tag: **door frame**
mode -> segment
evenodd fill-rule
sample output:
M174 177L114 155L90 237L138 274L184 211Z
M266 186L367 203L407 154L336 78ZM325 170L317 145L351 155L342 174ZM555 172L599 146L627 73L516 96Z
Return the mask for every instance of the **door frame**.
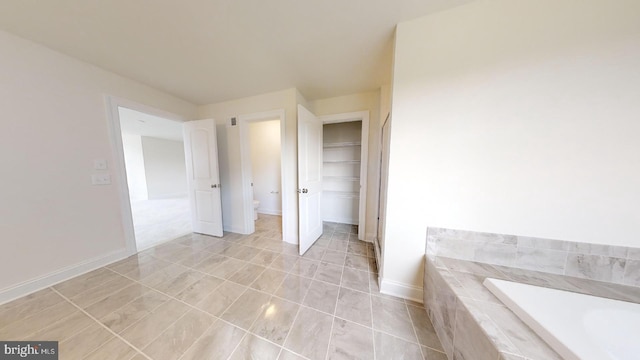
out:
M251 161L249 131L249 125L252 123L271 120L280 120L281 177L281 189L280 189L282 205L282 229L283 241L291 236L285 232L291 220L297 222L297 216L287 206L289 198L288 190L290 186L288 177L286 176L289 165L286 156L286 118L284 109L275 110L248 114L238 116L238 122L240 138L241 173L242 183L243 217L243 234L250 234L255 232L255 224L253 216L253 199L250 174L251 174Z
M380 142L379 147L380 151L378 195L377 221L376 228L376 236L374 240L374 252L378 266L378 285L380 285L380 280L384 275L384 257L386 241L385 235L386 223L386 211L387 195L389 148L384 146L386 142L390 137L391 116L389 112L386 117L380 129ZM383 182L385 186L383 188Z
M365 239L367 191L368 157L369 131L369 111L357 111L355 112L342 113L322 116L317 117L325 124L330 124L360 121L362 122L361 136L360 183L359 214L358 235L358 239L364 241Z
M115 182L118 190L127 256L135 255L138 251L136 243L130 198L127 180L119 112L119 107L122 107L182 123L186 122L185 118L173 113L172 113L126 99L120 98L110 95L105 95L105 101L113 163L110 168L113 170Z

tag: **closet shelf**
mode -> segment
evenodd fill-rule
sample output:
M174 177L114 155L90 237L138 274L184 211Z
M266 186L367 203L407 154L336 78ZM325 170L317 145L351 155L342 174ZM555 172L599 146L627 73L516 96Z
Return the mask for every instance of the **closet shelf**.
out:
M361 161L359 160L325 160L324 163L333 163L340 164L338 163L347 164L360 164Z
M338 143L325 143L323 147L326 149L330 148L334 148L349 147L361 146L361 143L359 142L342 142Z

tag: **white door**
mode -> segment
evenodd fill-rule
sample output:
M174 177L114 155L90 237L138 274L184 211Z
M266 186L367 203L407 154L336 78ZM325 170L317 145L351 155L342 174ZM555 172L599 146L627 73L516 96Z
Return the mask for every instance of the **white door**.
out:
M298 192L299 214L299 251L300 255L304 254L322 234L323 228L321 205L322 193L322 184L323 126L322 121L303 106L298 105Z
M220 237L223 236L220 184L219 177L217 144L215 123L213 119L191 121L184 123L184 141L189 194L191 208L193 231L199 233Z

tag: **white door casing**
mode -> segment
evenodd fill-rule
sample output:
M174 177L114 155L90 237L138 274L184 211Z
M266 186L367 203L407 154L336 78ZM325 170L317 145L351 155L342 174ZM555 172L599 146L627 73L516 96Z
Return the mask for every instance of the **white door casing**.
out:
M322 234L323 229L322 214L322 186L323 146L323 122L303 106L298 105L298 193L299 215L299 251L300 255L304 254Z
M251 185L252 181L250 147L249 133L248 129L250 124L261 121L277 119L280 119L281 163L281 186L282 208L282 227L283 241L292 242L297 242L297 233L289 231L289 223L293 223L297 222L297 213L292 209L287 208L288 201L292 195L291 191L295 185L287 168L293 168L295 160L290 159L286 151L286 119L284 109L255 113L237 116L240 134L240 146L244 208L243 233L250 234L255 231L255 224L253 218L253 189Z
M218 163L218 157L215 121L211 119L199 120L184 123L184 141L188 186L193 228L193 232L222 237L223 231L220 185Z
M390 128L391 124L390 115L388 115L381 129L380 146L380 169L379 194L377 233L376 240L374 244L374 248L376 257L376 261L378 265L379 278L383 277L384 267L385 235L386 208L387 198L388 177L390 146Z

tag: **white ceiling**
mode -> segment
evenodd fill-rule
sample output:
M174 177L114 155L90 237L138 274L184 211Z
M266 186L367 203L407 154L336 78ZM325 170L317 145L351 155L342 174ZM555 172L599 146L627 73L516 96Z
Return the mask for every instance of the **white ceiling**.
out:
M120 107L119 112L121 132L127 134L131 134L183 142L183 123L136 111L131 109Z
M397 23L461 4L470 0L145 0L2 0L0 15L0 28L69 55L175 95L196 104L206 104L288 88L296 87L310 100L376 89L381 85L390 81L393 31Z

